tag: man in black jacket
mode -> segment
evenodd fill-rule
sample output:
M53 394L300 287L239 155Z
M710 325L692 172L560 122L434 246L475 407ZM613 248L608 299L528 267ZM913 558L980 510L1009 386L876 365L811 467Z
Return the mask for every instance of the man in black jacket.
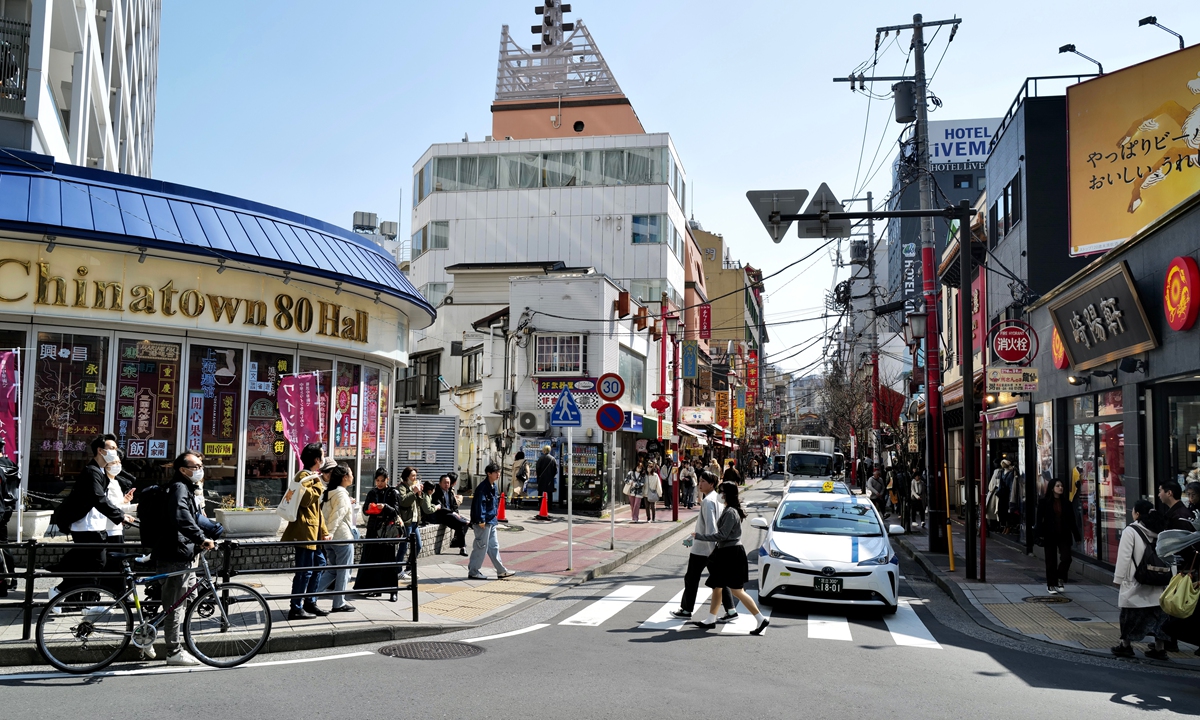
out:
M434 490L431 499L431 503L439 507L432 516L433 521L449 528L454 532L450 547L460 549L460 555L466 556L465 545L465 534L470 522L459 513L459 500L451 488L452 480L448 474L440 476L439 487Z
M552 495L556 488L559 471L558 464L551 454L551 446L547 444L541 448L542 453L537 462L535 468L539 494L551 497L547 504L548 509L552 501Z
M113 501L113 497L122 495L117 484L111 493L109 485L116 482L105 469L118 465L119 461L117 438L111 433L94 438L90 446L94 454L93 460L80 471L68 496L56 510L53 516L54 522L62 532L69 533L74 543L102 544L107 542L107 520L117 525L132 521ZM57 566L58 572L101 572L105 569L106 555L103 548L77 548L69 551ZM50 597L74 588L99 584L96 578L78 576L63 579L58 586L50 591Z
M178 602L194 581L193 573L188 572L197 553L215 547L214 541L208 538L196 519L200 511L195 495L204 472L202 455L193 451L186 451L174 459L175 475L161 488L166 494L161 510L165 514L157 518L159 530L156 537L146 539L151 546L153 556L159 573L175 573L162 580L162 599L164 610ZM180 641L180 628L185 608L182 603L165 617L163 629L167 651L166 664L176 666L197 666L200 662L184 649Z

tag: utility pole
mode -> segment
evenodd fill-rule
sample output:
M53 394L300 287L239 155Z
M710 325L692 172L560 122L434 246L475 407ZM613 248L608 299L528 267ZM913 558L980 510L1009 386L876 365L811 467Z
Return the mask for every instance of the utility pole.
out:
M868 240L867 249L868 277L870 301L870 316L869 345L872 370L871 388L872 422L872 458L873 468L879 467L881 439L880 431L879 382L879 361L877 311L877 301L874 250L875 246L874 219L868 217ZM873 212L873 193L868 192L866 198L868 214Z
M962 200L959 206L959 254L960 266L959 309L961 354L960 364L963 385L962 458L963 477L966 489L966 579L976 579L976 491L974 473L976 457L974 449L974 433L975 419L974 386L972 308L971 288L973 268L970 201ZM1001 498L1002 507L1007 507L1007 498ZM986 334L985 328L981 327L977 331ZM981 346L987 341L981 337Z

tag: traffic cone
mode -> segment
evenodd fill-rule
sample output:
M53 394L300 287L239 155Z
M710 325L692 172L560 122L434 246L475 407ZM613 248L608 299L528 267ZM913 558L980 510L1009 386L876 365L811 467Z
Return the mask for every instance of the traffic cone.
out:
M548 494L543 492L539 513L535 518L542 520L550 520L548 509Z
M508 519L506 517L506 504L505 495L501 494L499 504L497 519L498 522L508 523Z

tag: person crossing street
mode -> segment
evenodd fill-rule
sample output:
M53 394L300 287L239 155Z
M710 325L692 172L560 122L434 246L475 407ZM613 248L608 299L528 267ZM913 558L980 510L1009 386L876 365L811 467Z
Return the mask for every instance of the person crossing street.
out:
M688 539L685 543L692 546L684 579L684 590L680 608L671 612L672 617L687 619L692 617L699 586L701 574L706 568L715 543L709 541ZM724 508L720 498L715 489L718 480L707 470L700 473L698 484L701 495L701 508L696 520L695 535L707 535L717 532L718 520ZM717 622L726 622L737 617L732 594L728 588L722 588L722 597L725 613Z

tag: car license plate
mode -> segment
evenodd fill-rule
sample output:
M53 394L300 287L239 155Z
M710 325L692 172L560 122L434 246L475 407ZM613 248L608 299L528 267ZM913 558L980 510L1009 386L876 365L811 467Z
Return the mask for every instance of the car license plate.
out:
M832 578L818 577L814 579L814 591L824 593L840 593L842 589L842 578Z

